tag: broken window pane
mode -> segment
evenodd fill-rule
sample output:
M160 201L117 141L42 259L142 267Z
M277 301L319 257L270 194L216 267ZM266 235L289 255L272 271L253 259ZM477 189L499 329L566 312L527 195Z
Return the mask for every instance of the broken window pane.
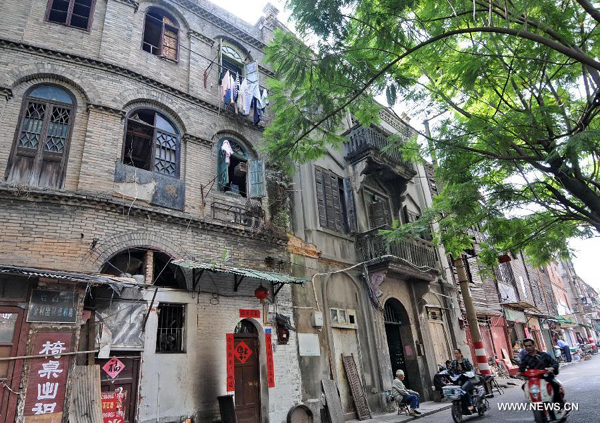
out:
M159 173L178 178L179 174L179 152L180 144L177 130L167 118L150 109L142 109L132 113L127 122L126 138L123 156L123 163L138 168Z
M152 8L148 12L145 21L143 45L142 49L154 55L161 56L174 61L178 59L178 30L176 21L165 14L162 10Z

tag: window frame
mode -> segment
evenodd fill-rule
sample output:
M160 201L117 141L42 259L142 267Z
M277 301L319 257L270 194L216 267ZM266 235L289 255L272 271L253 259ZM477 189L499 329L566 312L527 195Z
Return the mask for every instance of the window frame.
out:
M235 194L247 199L258 199L266 197L266 181L265 162L254 154L246 144L237 137L225 134L217 141L217 161L216 174L215 178L217 183L217 191L224 194L232 191L225 191L224 187L228 185L231 181L224 185L220 174L224 160L224 154L222 151L222 145L225 140L237 144L244 153L244 158L235 152L231 156L241 161L245 161L247 170L246 175L246 183L244 188L245 196L240 193Z
M64 23L52 21L50 19L50 15L52 8L52 6L56 0L48 0L48 2L44 18L44 21L50 23L64 26L78 30L84 31L90 33L93 22L93 18L95 10L96 0L91 1L90 9L90 13L88 19L88 24L86 28L83 28L71 25L71 21L73 13L74 6L76 0L62 0L69 3L69 7L67 11L67 21Z
M219 65L220 69L219 76L219 84L220 84L227 70L231 71L232 70L223 66L223 56L226 56L227 60L233 64L238 66L241 70L240 79L245 78L246 74L246 64L244 61L244 55L242 50L231 43L223 39L221 39L219 46ZM224 46L232 50L238 54L240 58L240 61L223 52ZM248 56L247 52L245 56Z
M156 339L156 345L155 354L187 354L186 341L187 333L186 329L187 315L187 305L180 303L160 302L157 306L157 316ZM161 321L160 310L162 306L177 308L182 310L181 323L180 345L178 345L177 351L166 351L160 350L160 339L159 334L161 333L161 329L160 325Z
M319 166L314 165L314 173L315 201L319 226L323 230L328 230L343 235L350 235L356 231L356 222L353 223L351 215L355 217L356 211L352 190L346 185L351 184L348 178L342 177L331 171ZM328 201L325 177L331 179L335 178L336 182L335 187L331 186L332 200L332 205L334 216L330 217L328 211ZM337 192L340 225L338 228L336 214L336 207L335 203L336 197ZM319 183L322 185L322 201L319 200ZM317 171L321 173L322 180L319 182L317 175ZM319 203L323 203L323 213L321 212ZM322 215L324 216L326 223L324 226L322 219ZM350 206L354 210L349 210Z
M53 108L57 106L69 109L69 121L64 148L60 162L61 169L57 186L51 189L62 189L64 185L72 136L74 128L77 111L77 102L75 97L69 89L60 85L51 83L40 83L32 86L23 94L20 112L18 118L18 122L13 140L10 154L4 174L4 181L7 181L19 151L18 143L22 132L25 118L28 107L32 103L44 104ZM42 86L50 86L55 87L65 92L70 96L72 103L68 104L59 101L33 97L29 96L32 92ZM25 156L33 157L34 161L32 173L40 166L43 161L45 140L51 114L45 109L44 117L40 131L40 140L34 155L22 154ZM48 152L49 156L58 156L53 152ZM27 186L41 187L38 185L31 185L27 182Z
M178 20L174 18L172 14L159 7L151 6L146 11L144 15L144 19L141 43L141 49L146 52L152 55L176 64L179 62L180 55L181 33L181 29ZM154 54L144 49L144 45L148 42L145 41L147 21L149 17L149 12L158 11L171 20L176 25L169 25L162 21L160 22L161 26L160 45L158 46L159 54ZM175 29L177 33L177 39L176 58L174 59L168 57L163 54L163 47L165 32L165 25ZM155 17L150 16L151 20Z
M378 227L374 226L372 211L372 205L375 202L369 202L368 196L373 196L379 201L383 202L387 218L387 222L382 226L390 226L393 222L394 218L390 196L381 192L370 187L365 187L362 192L362 196L364 203L367 217L367 221L369 230L377 229Z
M129 111L126 116L125 121L122 150L121 162L125 165L134 167L138 169L179 180L181 180L181 157L182 143L180 130L171 117L167 116L164 112L151 107L137 107ZM176 152L176 168L175 175L170 175L156 171L154 167L155 166L156 154L157 130L170 134L170 132L157 128L155 123L153 127L151 161L150 170L148 170L134 166L125 162L129 121L132 115L142 110L151 111L156 114L162 115L163 119L166 119L177 132L177 133L171 135L175 135L177 139Z

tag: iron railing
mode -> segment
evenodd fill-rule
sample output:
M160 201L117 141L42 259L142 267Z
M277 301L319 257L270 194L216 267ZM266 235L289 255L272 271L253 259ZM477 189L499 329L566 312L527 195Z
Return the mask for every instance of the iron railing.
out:
M238 204L228 203L220 201L212 201L212 218L226 223L230 223L252 227L259 227L264 221L265 214L261 207L257 206L252 207Z
M402 240L394 242L389 242L385 236L379 234L379 231L385 227L381 227L357 235L357 250L363 261L372 260L387 255L392 255L403 259L418 267L435 269L439 271L439 262L437 253L433 244L425 240L418 238L406 238Z
M369 150L376 151L395 162L412 169L410 162L406 161L400 152L394 149L386 148L389 144L387 137L382 133L372 128L357 127L351 131L348 137L349 141L344 144L346 156L351 159L369 151Z

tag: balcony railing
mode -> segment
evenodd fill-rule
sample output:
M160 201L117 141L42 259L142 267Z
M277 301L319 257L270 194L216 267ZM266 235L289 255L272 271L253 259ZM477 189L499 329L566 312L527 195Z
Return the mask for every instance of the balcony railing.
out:
M399 164L412 168L409 162L407 162L399 151L392 149L385 149L390 144L385 135L372 128L357 127L351 131L348 137L349 141L344 144L346 156L350 159L361 155L369 151L377 151L387 158Z
M251 207L238 204L228 203L220 201L212 201L212 209L213 219L224 222L252 227L259 227L264 221L264 211L259 207Z
M439 265L437 253L435 247L430 242L417 238L408 238L392 243L387 240L386 237L377 233L384 228L379 228L357 235L357 249L363 261L372 260L387 255L392 255L403 259L418 267L427 267L432 269L439 270Z

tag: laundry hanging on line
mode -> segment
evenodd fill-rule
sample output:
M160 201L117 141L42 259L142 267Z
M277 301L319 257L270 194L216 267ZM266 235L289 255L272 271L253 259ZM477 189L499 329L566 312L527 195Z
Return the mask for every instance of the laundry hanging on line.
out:
M264 110L269 103L266 89L261 90L258 81L251 81L247 78L240 78L239 74L235 73L235 77L228 69L225 73L221 82L221 94L225 105L233 107L236 114L240 113L245 116L247 116L253 113L253 121L256 126L261 121L264 115Z

